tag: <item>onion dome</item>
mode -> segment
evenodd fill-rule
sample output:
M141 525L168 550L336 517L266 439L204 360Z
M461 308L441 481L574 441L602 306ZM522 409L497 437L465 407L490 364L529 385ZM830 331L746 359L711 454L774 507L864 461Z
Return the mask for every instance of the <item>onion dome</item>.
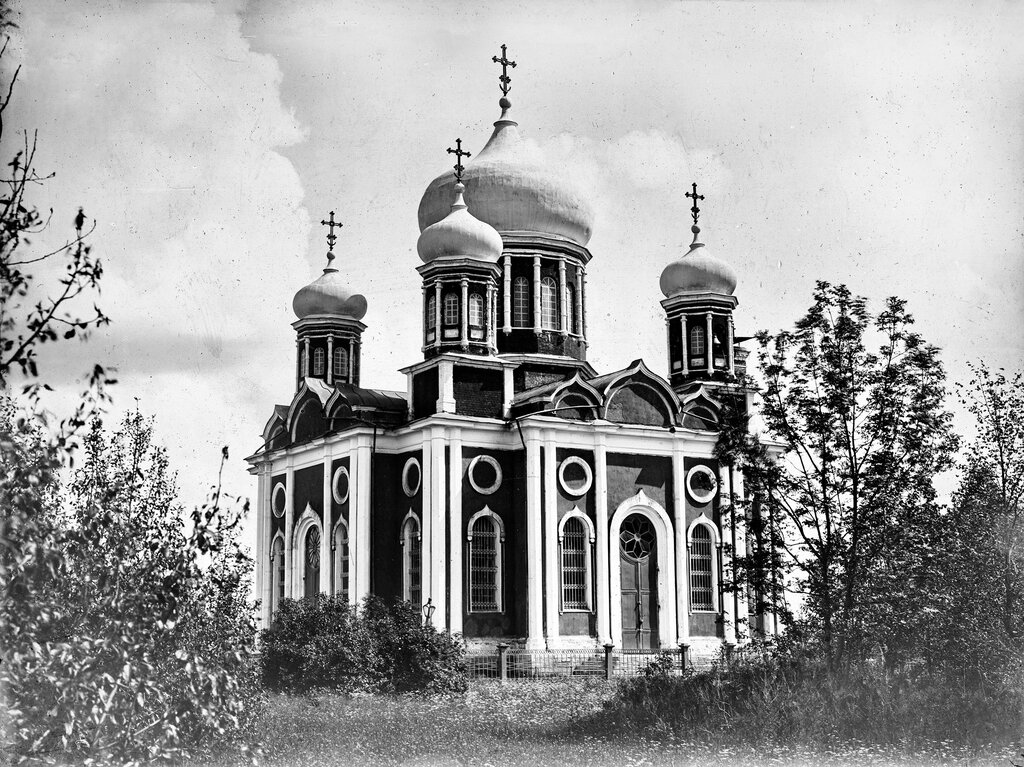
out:
M300 320L312 316L336 316L361 321L367 310L367 301L363 295L354 293L348 286L338 271L331 264L335 255L328 251L328 265L321 276L298 291L293 298L293 311Z
M516 122L508 118L510 103L506 97L499 102L503 111L488 142L465 171L462 178L476 217L500 232L534 232L562 237L583 246L589 241L593 230L594 212L581 187L564 176L543 166L539 151L522 138ZM420 230L425 231L448 215L449 203L455 192L452 174L446 172L433 180L421 198L418 213Z
M464 198L465 186L461 183L455 183L453 189L455 201L446 217L424 228L417 242L417 249L422 262L427 263L439 258L452 257L465 257L487 262L496 263L502 255L503 245L501 237L495 229L477 218L468 211Z
M664 295L669 298L688 293L713 293L721 295L733 295L737 284L737 277L734 271L729 265L706 252L703 244L697 241L700 230L695 224L691 229L694 235L694 239L689 251L680 258L666 266L660 277L660 287Z

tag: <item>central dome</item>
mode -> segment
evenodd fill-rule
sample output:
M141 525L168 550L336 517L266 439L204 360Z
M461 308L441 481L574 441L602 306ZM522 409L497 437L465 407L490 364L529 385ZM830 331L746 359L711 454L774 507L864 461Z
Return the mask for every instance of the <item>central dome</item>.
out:
M525 142L518 130L518 125L504 114L494 125L494 131L487 144L467 166L462 178L474 217L487 223L499 232L534 232L562 237L585 247L592 234L594 213L578 185L543 166L538 151ZM454 194L455 179L451 172L446 172L433 180L424 193L419 205L418 218L421 231L448 216Z

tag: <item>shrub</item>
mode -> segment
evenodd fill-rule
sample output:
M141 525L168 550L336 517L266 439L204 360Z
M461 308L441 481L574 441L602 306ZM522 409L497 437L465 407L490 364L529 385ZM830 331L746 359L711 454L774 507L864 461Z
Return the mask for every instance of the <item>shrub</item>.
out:
M467 683L463 646L460 641L423 624L419 611L407 602L386 602L378 597L366 597L360 610L353 610L341 597L321 595L315 599L283 600L271 627L262 633L261 667L264 683L271 691L304 692L316 689L389 693L419 692L432 693L459 693L465 691Z

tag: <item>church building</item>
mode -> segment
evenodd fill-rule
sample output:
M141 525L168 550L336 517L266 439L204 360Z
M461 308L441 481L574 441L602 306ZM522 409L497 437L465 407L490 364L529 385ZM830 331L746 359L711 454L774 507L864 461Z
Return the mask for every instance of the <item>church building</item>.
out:
M369 594L411 601L440 630L462 635L471 648L490 648L500 641L530 650L584 648L673 649L682 643L705 655L773 628L752 586L729 587L730 558L753 545L727 508L746 509L743 474L715 459L718 423L724 406L752 407L752 394L740 384L747 354L734 332L736 273L699 242L697 187L692 185L693 244L661 274L669 378L657 375L639 358L623 369L600 373L588 361L588 307L602 300L586 290L589 269L617 269L612 258L593 260L587 246L595 223L584 189L534 161L510 112L508 62L502 45L501 114L485 147L472 157L456 142L456 168L430 181L419 204L418 274L422 283L422 357L405 366L405 391L376 390L361 378L366 302L329 262L321 275L294 294L296 345L295 390L288 403L276 406L263 431L264 448L247 459L258 480L256 578L266 627L282 599L336 593L355 605ZM333 211L326 224L331 252L336 241Z

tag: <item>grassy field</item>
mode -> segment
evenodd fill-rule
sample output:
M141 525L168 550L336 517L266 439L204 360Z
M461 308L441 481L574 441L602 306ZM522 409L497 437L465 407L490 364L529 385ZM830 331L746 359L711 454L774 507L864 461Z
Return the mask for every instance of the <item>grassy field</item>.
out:
M263 753L260 764L305 767L349 765L614 765L707 765L729 767L752 765L960 765L1009 767L1013 751L969 754L939 743L928 753L910 753L851 745L835 752L717 746L707 738L678 742L649 734L592 732L586 719L601 707L613 689L601 680L570 679L547 682L498 684L493 682L476 682L465 696L456 698L315 696L305 697L272 696L258 731ZM222 766L246 764L239 758L224 756L195 763Z

